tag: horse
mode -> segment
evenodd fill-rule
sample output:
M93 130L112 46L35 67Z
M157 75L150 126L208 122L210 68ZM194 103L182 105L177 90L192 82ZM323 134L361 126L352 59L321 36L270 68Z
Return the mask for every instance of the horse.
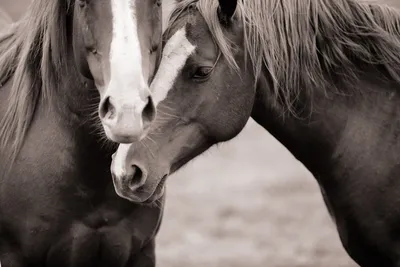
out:
M352 259L362 267L379 266L391 267L400 266L400 179L400 91L400 12L393 7L350 0L259 0L247 1L181 0L176 6L164 36L164 50L158 71L150 87L158 113L146 140L129 144L120 144L111 166L115 190L130 201L139 203L162 195L167 177L213 145L230 140L240 133L250 116L280 142L313 174L320 187L325 203L336 225L342 244Z
M53 266L78 267L83 266L155 266L155 238L161 223L163 201L147 204L136 204L122 199L115 193L110 172L111 156L115 149L114 141L132 141L144 134L155 112L148 85L161 54L162 24L162 4L160 0L66 0L35 0L21 19L0 36L0 242L0 260L2 267Z

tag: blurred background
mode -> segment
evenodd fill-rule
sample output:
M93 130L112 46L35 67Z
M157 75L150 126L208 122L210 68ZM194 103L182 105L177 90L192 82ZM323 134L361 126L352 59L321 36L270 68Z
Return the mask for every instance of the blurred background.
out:
M157 244L158 266L163 267L321 267L353 267L357 266L346 254L340 243L338 235L325 207L317 184L310 173L279 143L251 119L243 132L235 139L211 149L193 161L169 179L167 190L167 200L164 220L162 225ZM31 0L0 0L0 7L8 12L15 21L24 12ZM166 18L173 4L173 0L163 0ZM385 0L385 2L400 6L400 0Z

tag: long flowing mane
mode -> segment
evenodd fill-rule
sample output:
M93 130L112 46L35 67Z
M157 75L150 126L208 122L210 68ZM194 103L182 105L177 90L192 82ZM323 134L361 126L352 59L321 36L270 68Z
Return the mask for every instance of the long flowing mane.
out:
M15 157L20 148L34 115L38 101L50 100L65 79L66 74L70 71L69 65L66 57L68 48L67 43L67 14L72 5L72 0L34 0L24 17L0 36L0 89L8 81L12 82L12 87L8 102L7 110L0 123L0 151L11 148L11 158Z
M257 80L263 69L267 69L272 78L274 95L277 101L281 102L289 111L294 112L292 105L302 91L311 94L315 88L326 90L330 88L339 91L332 82L327 79L327 72L333 73L349 83L359 80L360 70L360 65L379 65L384 71L386 77L400 83L400 11L388 6L352 0L252 0L238 2L235 18L243 24L244 32L245 48L254 68L254 72ZM202 15L207 23L210 31L224 56L233 68L237 68L232 48L233 44L225 37L223 26L219 23L217 14L218 8L218 1L212 0L178 0L170 19L170 25L192 7L196 7Z

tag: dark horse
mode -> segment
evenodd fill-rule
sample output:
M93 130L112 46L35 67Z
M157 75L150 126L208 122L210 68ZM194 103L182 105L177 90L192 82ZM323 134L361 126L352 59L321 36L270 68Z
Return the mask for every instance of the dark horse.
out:
M171 18L165 37L166 41L160 67L151 86L156 105L160 100L156 120L149 133L149 142L120 145L112 166L116 189L133 201L143 201L160 191L167 176L214 144L231 139L239 133L251 116L283 144L313 173L321 188L328 208L336 223L343 245L351 257L361 266L400 266L400 11L383 5L362 3L351 0L260 0L246 1L184 0L179 3ZM125 190L127 183L132 191Z
M161 202L156 205L135 204L118 197L114 190L110 173L111 155L115 148L104 140L103 127L109 138L115 141L134 140L143 133L154 115L148 87L160 54L162 29L161 12L161 2L156 0L34 0L25 17L5 30L0 38L0 166L0 260L2 267L65 266L75 267L102 266L155 266L154 239L159 227L162 215ZM100 120L97 114L100 99Z

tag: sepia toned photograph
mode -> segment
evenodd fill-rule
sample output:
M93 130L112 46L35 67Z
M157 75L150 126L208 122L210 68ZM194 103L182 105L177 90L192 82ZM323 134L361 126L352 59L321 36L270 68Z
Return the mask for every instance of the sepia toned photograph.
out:
M400 267L400 0L0 0L0 267L362 267Z

